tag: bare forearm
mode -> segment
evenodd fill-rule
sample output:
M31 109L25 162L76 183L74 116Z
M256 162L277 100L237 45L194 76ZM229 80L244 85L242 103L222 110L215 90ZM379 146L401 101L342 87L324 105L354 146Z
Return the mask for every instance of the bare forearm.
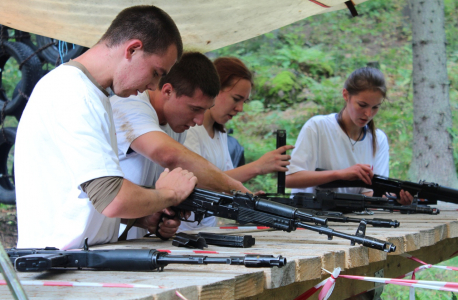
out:
M300 171L286 176L286 180L285 183L286 187L291 188L302 188L311 187L330 182L336 180L340 179L337 171Z
M144 217L176 204L176 197L174 191L165 189L160 190L148 189L142 188L125 179L124 179L122 187L114 199L102 212L105 216L115 218L113 217L129 219Z
M293 148L293 146L287 145L266 153L256 160L246 165L224 172L234 178L242 182L245 182L259 175L277 172L285 172L288 170L287 167L290 164L289 161L291 159L290 155L282 154L289 150Z
M213 190L219 192L225 192L229 193L233 190L236 190L244 192L250 192L242 184L237 178L234 178L223 172L214 165L202 157L194 153L192 153L195 157L182 162L184 168L191 170L195 175L198 179L198 187Z
M224 172L224 173L233 178L243 183L259 175L261 175L261 172L255 162L253 162Z
M248 192L248 190L238 181L225 174L215 166L201 156L195 153L163 133L151 132L143 135L133 141L131 147L134 151L146 157L165 168L173 169L180 167L194 173L198 180L199 187L220 192L229 192L232 190L238 190Z
M179 155L176 155L174 160L169 163L169 168L173 168L179 166L192 172L198 179L198 187L219 192L229 192L233 190L236 190L244 192L250 192L242 184L241 182L224 173L214 165L201 156L185 148L181 151Z

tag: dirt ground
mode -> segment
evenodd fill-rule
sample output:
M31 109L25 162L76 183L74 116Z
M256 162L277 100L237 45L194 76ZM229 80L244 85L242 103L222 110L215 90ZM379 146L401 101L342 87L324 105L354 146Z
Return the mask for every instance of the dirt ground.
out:
M0 209L0 240L4 248L8 248L15 247L17 243L17 238L18 236L17 231L17 227L16 206L2 206Z

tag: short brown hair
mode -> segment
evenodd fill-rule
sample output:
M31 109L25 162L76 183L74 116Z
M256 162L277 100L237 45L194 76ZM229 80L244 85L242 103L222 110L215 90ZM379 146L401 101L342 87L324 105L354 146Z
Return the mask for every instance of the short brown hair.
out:
M180 58L183 52L183 46L181 36L176 25L169 15L158 7L146 5L139 5L130 7L123 10L118 14L98 43L105 42L108 47L113 47L132 39L139 39L143 44L143 49L145 53L156 54L160 55L164 54L170 45L175 45L177 49L177 57Z
M159 88L161 89L165 83L170 83L173 87L177 96L185 95L189 97L193 96L196 89L200 89L204 95L214 98L217 96L220 90L220 81L214 65L204 54L197 52L186 52L178 62L174 65L166 76L162 77L159 83Z

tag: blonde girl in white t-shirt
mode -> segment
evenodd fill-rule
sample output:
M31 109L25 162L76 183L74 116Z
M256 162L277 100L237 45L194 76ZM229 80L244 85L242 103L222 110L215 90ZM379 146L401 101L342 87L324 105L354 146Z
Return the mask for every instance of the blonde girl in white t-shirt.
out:
M375 128L374 119L387 93L384 76L378 69L366 67L356 70L346 79L342 93L345 104L339 113L326 116L317 116L306 122L297 140L296 147L292 153L291 165L286 177L286 187L293 188L292 192L337 180L361 180L370 185L374 173L388 177L388 163L389 159L388 144L385 134L380 130ZM403 204L411 204L412 196L407 192L401 191L399 202ZM372 195L372 190L360 190L367 195ZM315 168L321 168L328 169L328 171L315 171Z

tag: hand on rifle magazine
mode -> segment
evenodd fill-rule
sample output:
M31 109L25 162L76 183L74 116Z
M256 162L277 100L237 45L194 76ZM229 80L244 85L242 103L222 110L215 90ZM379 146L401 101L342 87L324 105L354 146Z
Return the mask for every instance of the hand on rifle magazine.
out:
M268 152L263 155L257 160L253 163L259 168L259 175L275 172L284 172L288 171L287 167L290 163L291 156L286 154L281 154L294 148L294 146L288 145L277 148L279 149Z
M145 228L151 233L156 233L156 229L159 227L158 231L161 236L165 238L171 238L175 234L179 227L181 223L180 219L176 216L174 211L168 208L167 208L159 212L155 213L151 215L138 219L135 225L139 227ZM186 212L184 218L186 219L190 216L190 212ZM164 217L164 213L165 214L171 217L170 218Z

